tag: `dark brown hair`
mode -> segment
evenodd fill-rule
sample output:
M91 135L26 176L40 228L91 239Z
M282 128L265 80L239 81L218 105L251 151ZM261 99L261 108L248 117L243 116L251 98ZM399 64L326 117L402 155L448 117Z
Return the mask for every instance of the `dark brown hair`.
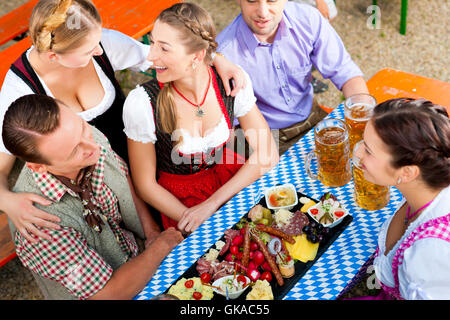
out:
M391 165L396 168L409 165L415 165L419 167L422 179L431 189L440 189L446 187L450 184L450 121L446 109L431 102L423 99L417 100L409 98L397 98L380 103L374 110L372 122L377 133L389 149L392 157Z
M60 121L60 112L59 107L55 99L44 95L31 94L23 96L14 101L8 109L5 114L3 122L2 136L5 147L14 155L24 161L42 164L50 164L48 160L43 157L38 150L37 146L38 138L44 135L52 133L58 128Z

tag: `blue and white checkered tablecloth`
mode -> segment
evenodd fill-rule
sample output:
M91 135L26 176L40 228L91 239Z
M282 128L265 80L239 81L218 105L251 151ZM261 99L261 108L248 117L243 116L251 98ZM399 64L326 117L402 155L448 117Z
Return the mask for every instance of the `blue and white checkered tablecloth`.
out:
M354 219L344 231L328 249L314 264L287 294L283 299L290 300L323 299L328 300L336 298L357 273L361 267L376 249L378 232L385 219L393 213L403 198L396 188L391 188L391 196L390 203L383 209L376 211L366 211L355 204L353 194L353 180L341 187L332 188L310 178L307 174L304 167L304 159L307 153L314 149L314 134L311 130L282 156L278 165L254 183L242 190L206 221L193 233L181 243L166 257L149 283L134 299L141 300L148 300L154 296L162 293L199 258L222 236L225 230L231 227L260 200L264 193L264 189L277 184L288 183L294 184L298 191L317 199L325 192L332 192L350 212ZM326 117L344 119L343 108L342 104Z

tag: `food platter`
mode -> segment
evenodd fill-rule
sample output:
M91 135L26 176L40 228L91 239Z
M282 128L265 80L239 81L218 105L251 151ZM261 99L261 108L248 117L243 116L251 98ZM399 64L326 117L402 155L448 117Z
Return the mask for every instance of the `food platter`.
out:
M320 235L320 241L315 240L311 240L310 235L315 233L312 231L308 231L308 239L317 243L315 247L314 255L310 260L295 256L291 275L287 275L283 274L283 281L279 281L280 274L275 275L273 268L266 269L264 265L259 265L258 270L265 274L264 270L269 270L272 276L265 279L269 282L274 300L281 300L304 275L328 248L339 236L351 222L353 218L350 214L346 214L338 223L332 227L326 228L326 233ZM236 269L244 273L247 269L242 266L240 259L235 258L235 254L241 254L234 252L233 261L229 259L231 249L230 245L230 237L236 238L241 228L245 230L247 228L242 228L243 223L250 222L255 220L252 209L242 217L240 221L225 231L224 235L217 242L211 246L209 250L184 272L172 285L191 278L199 278L202 274L202 270L209 270L204 268L205 258L210 252L216 251L216 261L220 262L218 272L223 272L223 275L215 275L212 271L213 277L218 276L218 277L232 275L234 269L234 275L236 276ZM309 223L310 228L301 228L305 230L308 229L317 228L319 224L307 213L307 209L301 211L306 214L301 214L300 210L305 208L305 203L312 200L316 205L319 201L297 191L297 195L296 200L300 199L290 211L295 213L294 216L303 219L307 219L306 223ZM302 235L298 235L298 230L293 230L297 245L299 242L312 244L306 240L306 231ZM263 196L255 207L262 206L264 211L269 210L266 201L266 197ZM254 289L248 287L236 300L245 300L250 291ZM295 245L283 242L285 251L290 252L295 249ZM226 295L216 293L211 299L218 301L226 299ZM280 259L285 259L279 253L277 257L271 250L278 263ZM226 248L215 247L220 243L226 244ZM254 251L256 256L256 251L260 250L267 254L267 250L262 250L261 244L260 247ZM217 279L213 278L209 283L205 282L207 287ZM260 284L262 277L259 279L251 284ZM279 213L275 210L270 210L273 216ZM265 229L262 224L258 223L257 228ZM275 219L273 225L276 229ZM268 249L270 243L266 243ZM217 251L221 251L217 257ZM283 264L280 264L279 272ZM246 223L248 229L250 224ZM287 251L288 245L291 247ZM229 252L225 255L223 252ZM167 292L171 293L168 288ZM264 220L260 219L258 222ZM251 267L247 264L248 268Z

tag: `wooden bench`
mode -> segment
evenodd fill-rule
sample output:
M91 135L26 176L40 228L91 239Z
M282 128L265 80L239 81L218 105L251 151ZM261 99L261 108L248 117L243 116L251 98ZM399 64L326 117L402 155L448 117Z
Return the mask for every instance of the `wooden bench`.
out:
M407 97L417 99L423 98L429 100L434 103L445 107L450 116L450 83L401 71L389 68L385 68L377 72L372 78L367 81L367 85L370 93L376 98L378 103L394 98Z
M6 214L0 212L0 267L1 267L11 260L16 257L15 249L14 244L11 238L10 231Z
M182 1L178 0L146 0L132 1L110 0L93 0L102 18L104 27L120 31L136 39L143 37L152 30L156 18L162 10ZM28 30L28 22L32 9L38 0L33 0L0 18L0 32L4 26L9 25L9 21L13 21L15 16L20 22L21 28L17 27L15 31L10 30L11 34L6 36L0 33L0 41L6 42ZM0 87L3 83L4 77L9 69L11 64L26 50L30 47L31 41L28 36L0 52ZM16 256L13 242L12 242L6 215L0 211L0 267L5 264Z
M9 41L18 37L28 31L29 21L33 8L38 1L39 0L32 0L28 2L8 13L1 17L0 18L0 45L4 44Z

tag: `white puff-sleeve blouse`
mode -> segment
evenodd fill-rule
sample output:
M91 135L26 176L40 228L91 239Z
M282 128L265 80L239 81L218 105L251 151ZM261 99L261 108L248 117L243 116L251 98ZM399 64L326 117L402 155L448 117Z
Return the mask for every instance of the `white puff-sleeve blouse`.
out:
M153 106L148 95L142 86L138 86L130 92L125 102L123 111L124 131L128 138L141 143L155 143L157 139L155 131L155 126L153 114ZM209 148L213 148L222 144L228 140L230 134L225 117L223 114L220 121L209 133L202 137L193 137L186 131L181 128L178 132L183 138L183 142L179 149L183 154L191 154L201 152L206 152ZM244 72L246 80L246 86L235 95L234 110L235 119L241 117L248 113L255 105L256 100L250 78L248 74Z
M147 58L150 51L150 46L143 44L136 40L118 31L103 28L102 32L101 43L112 65L114 71L128 69L135 71L145 71L153 64ZM27 84L18 76L13 71L9 70L6 75L0 93L0 152L11 154L4 146L1 134L3 119L6 112L11 103L20 97L34 93ZM113 103L115 98L115 89L113 84L93 58L95 69L105 92L103 99L97 106L78 113L84 120L89 121L106 112ZM55 97L40 76L37 75L48 96ZM26 53L28 57L33 46Z
M436 238L427 238L418 240L409 248L404 253L404 259L398 270L399 282L399 289L402 297L409 300L424 299L450 299L450 243L444 240ZM386 243L386 237L389 226L393 216L387 219L383 225L378 237L379 255L374 261L374 268L378 280L387 286L394 287L395 285L392 269L392 264L394 257L402 242L418 227L429 220L444 216L450 213L450 186L440 192L433 202L426 208L416 220L412 222L402 237L396 244L392 250L385 257ZM398 208L399 208L405 203L404 199Z

